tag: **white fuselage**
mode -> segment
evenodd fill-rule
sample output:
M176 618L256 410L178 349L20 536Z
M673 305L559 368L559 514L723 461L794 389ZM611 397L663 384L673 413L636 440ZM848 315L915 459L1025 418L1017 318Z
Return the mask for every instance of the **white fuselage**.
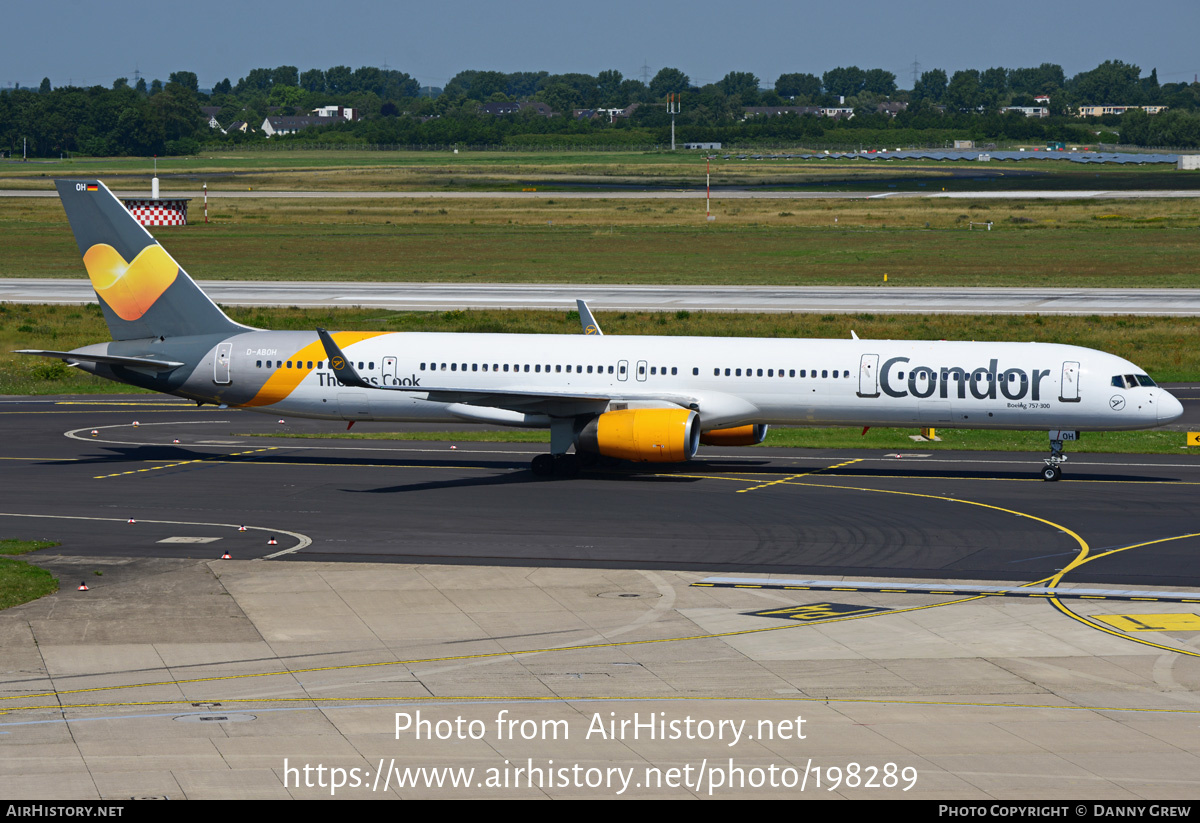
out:
M321 418L391 421L485 421L511 425L546 426L552 417L599 413L611 408L677 406L697 410L704 430L754 423L793 425L934 426L961 428L1112 430L1149 428L1177 418L1183 410L1175 398L1146 379L1144 371L1125 359L1092 349L1045 343L551 335L420 333L383 333L342 347L362 378L380 387L409 387L413 391L376 391L339 385L310 332L252 332L229 338L228 374L224 374L215 348L192 379L227 379L230 390L273 380L274 392L259 393L257 403L234 403L258 410ZM485 394L462 403L430 400L424 390L504 390L570 398L549 411L491 407Z

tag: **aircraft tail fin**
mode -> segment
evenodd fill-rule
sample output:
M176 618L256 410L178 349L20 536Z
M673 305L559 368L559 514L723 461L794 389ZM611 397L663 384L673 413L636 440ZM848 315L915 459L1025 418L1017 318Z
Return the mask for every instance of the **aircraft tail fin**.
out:
M120 340L212 334L231 334L248 329L231 320L208 297L101 181L93 180L56 180L56 187L113 339Z

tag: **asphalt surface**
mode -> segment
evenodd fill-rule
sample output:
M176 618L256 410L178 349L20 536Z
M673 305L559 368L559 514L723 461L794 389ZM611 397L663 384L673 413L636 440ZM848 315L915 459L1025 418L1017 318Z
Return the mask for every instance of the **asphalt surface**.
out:
M576 299L585 299L595 311L658 311L884 313L1200 316L1200 289L960 288L932 287L794 287L636 286L386 283L198 281L200 286L217 304L244 306L360 307L391 310L544 309L574 309ZM0 279L0 301L47 304L92 304L96 296L87 279Z
M7 472L2 512L47 517L6 517L5 528L19 536L54 535L67 555L203 557L213 553L208 544L158 542L174 536L214 536L238 558L261 557L302 546L279 559L619 568L637 566L681 570L936 579L1035 580L1054 573L1078 549L1066 529L1100 547L1127 545L1195 531L1194 505L1200 465L1184 447L1177 456L1069 454L1063 481L1050 486L1039 479L1040 454L928 452L907 438L890 452L777 449L704 449L697 460L676 466L610 465L571 480L542 480L531 475L527 462L546 447L530 444L317 440L249 436L342 431L343 425L192 406L171 398L7 400L0 404L6 439L0 452ZM1073 575L1073 582L1200 587L1200 569L1169 543L1089 564ZM1199 429L1197 388L1176 388L1188 413L1175 427ZM358 424L356 432L385 429L383 425ZM279 542L277 549L262 537L270 532Z

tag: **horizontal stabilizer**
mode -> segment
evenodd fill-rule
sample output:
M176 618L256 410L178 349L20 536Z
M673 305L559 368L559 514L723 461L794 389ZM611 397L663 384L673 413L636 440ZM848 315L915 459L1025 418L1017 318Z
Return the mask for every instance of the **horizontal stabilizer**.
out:
M90 355L80 354L64 351L40 350L18 350L14 353L62 359L69 363L79 363L83 362L125 367L149 369L155 371L170 371L186 364L182 362L161 360L150 358L117 356L109 355Z

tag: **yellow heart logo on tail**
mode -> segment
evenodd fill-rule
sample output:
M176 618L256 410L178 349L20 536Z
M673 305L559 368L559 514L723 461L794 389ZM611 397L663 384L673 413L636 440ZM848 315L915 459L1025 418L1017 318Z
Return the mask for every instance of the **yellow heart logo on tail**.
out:
M178 266L162 247L156 244L147 246L129 263L109 244L95 244L84 254L84 262L91 282L99 297L123 320L134 321L141 318L174 281L178 274Z

